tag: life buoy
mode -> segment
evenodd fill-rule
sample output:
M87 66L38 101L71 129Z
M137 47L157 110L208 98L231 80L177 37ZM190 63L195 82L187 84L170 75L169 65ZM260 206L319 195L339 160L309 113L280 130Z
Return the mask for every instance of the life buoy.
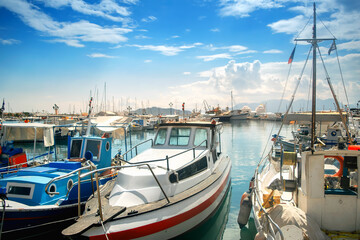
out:
M326 158L333 158L337 160L339 162L340 166L339 171L334 174L329 177L342 177L343 173L344 162L344 158L341 156L323 156Z

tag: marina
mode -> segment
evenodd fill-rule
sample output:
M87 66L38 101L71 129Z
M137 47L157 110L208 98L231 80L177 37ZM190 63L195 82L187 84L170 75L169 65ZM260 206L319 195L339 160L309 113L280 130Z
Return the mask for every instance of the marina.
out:
M195 229L176 239L179 239L245 239L252 239L256 233L256 229L252 221L244 228L240 230L239 226L237 222L237 218L240 208L239 204L242 193L248 189L248 182L252 175L256 167L257 161L260 157L260 153L256 150L258 146L264 146L266 143L266 137L272 129L274 122L266 121L238 120L224 123L222 133L222 146L223 152L228 152L232 162L231 177L231 186L223 203L217 212L202 225ZM155 131L149 130L147 131L137 132L132 135L133 145L155 137ZM112 156L116 155L119 149L124 149L124 141L120 139L114 141L112 148ZM57 144L58 152L59 155L65 155L67 148L65 144ZM292 125L287 125L284 129L284 133L291 137L291 131L296 130L296 126ZM58 229L58 232L45 233L45 237L57 235L60 239L64 238L61 234L62 229ZM24 150L32 152L33 144L21 144L21 146L25 146ZM39 236L35 235L29 239L38 239ZM145 147L139 149L139 152L145 150ZM244 146L239 149L238 146ZM278 122L274 123L279 126ZM251 160L248 159L251 155Z
M272 0L255 1L241 0L154 1L134 0L0 0L0 224L0 240L70 239L75 240L175 239L180 240L360 240L360 196L359 192L360 140L360 102L359 98L360 28L354 19L360 19L360 4L355 1L321 0L312 1Z

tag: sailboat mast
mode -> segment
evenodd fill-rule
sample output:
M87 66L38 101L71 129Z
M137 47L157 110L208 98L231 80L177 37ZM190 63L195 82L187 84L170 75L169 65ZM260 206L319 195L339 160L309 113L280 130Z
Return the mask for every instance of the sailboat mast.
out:
M316 52L317 48L316 31L316 8L315 3L314 1L313 10L314 11L313 18L313 22L314 20L313 27L313 38L312 42L313 54L313 63L312 70L313 68L313 73L312 80L313 78L312 89L312 114L311 141L311 149L314 150L314 146L316 135L315 122L316 124Z

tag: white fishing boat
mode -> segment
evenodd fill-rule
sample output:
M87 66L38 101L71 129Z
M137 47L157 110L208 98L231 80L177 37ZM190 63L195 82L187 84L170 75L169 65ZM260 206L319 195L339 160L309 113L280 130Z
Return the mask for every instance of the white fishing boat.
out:
M250 212L252 212L258 233L254 239L360 239L360 197L358 189L359 184L358 169L360 165L360 145L353 145L351 135L348 130L347 123L340 108L330 81L330 77L327 76L327 80L342 120L342 126L347 135L339 137L337 141L322 142L316 128L316 54L319 49L318 42L328 40L332 40L335 45L335 39L320 39L316 37L316 11L314 3L314 16L313 37L309 39L296 39L296 41L306 41L312 44L313 56L313 89L312 120L309 131L302 131L298 138L293 143L293 149L286 149L278 138L281 128L273 141L273 148L267 156L261 159L257 167L248 192L244 193L241 202L238 220L240 227L246 225ZM334 130L328 133L335 136L339 133ZM292 104L289 105L285 118ZM291 103L294 101L295 90Z
M230 188L230 177L231 163L230 158L222 152L220 141L220 134L223 124L212 122L165 123L159 125L155 139L152 143L150 148L120 166L117 177L100 189L101 194L95 194L89 200L86 205L84 214L74 224L61 232L66 236L73 238L78 236L93 239L168 239L178 236L203 223L221 204Z

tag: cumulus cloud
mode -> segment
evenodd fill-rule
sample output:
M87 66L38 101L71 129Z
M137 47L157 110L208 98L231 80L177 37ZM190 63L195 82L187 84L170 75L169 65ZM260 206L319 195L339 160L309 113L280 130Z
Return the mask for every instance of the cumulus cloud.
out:
M80 42L94 42L119 43L127 40L124 34L131 32L131 29L116 27L105 27L83 20L74 23L68 22L58 22L54 20L49 16L41 11L38 7L31 3L21 0L13 0L11 1L0 1L0 7L5 7L10 11L18 15L23 22L34 29L48 36L58 38L53 41L56 42L62 42L70 46L77 47L85 46Z
M235 102L239 103L244 102L265 102L272 99L281 99L285 84L288 81L284 99L290 100L298 81L299 75L304 65L304 61L297 62L293 62L291 73L288 80L287 77L289 66L286 62L276 62L262 63L259 61L237 63L231 59L226 65L208 70L198 74L205 80L195 81L193 83L180 85L169 88L169 94L163 96L164 99L158 99L161 101L165 99L183 99L187 102L198 103L204 99L212 106L229 106L228 99L231 90L234 96ZM360 54L349 54L340 58L341 65L346 88L350 103L356 103L358 99L358 91L360 88L360 83L356 76L360 76L360 71L357 67L360 63ZM340 101L345 103L346 101L341 78L336 57L328 57L325 61L333 86ZM309 85L311 77L311 64L308 64L306 71L301 80L299 88L296 94L296 99L308 99ZM317 83L317 95L319 99L326 99L331 98L331 93L322 69L319 67Z

